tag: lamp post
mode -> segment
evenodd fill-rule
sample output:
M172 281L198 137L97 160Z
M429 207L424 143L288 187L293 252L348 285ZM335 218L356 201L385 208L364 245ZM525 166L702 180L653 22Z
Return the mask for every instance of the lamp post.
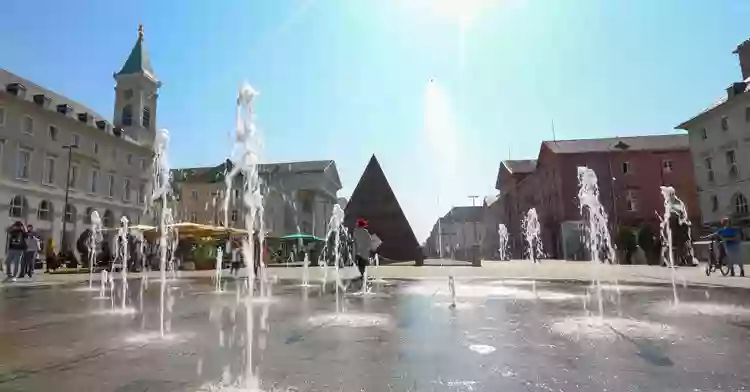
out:
M78 148L78 146L74 144L62 146L62 148L68 150L68 155L67 170L66 181L65 196L63 210L63 220L61 238L61 248L66 252L68 251L67 246L66 235L67 217L69 197L70 183L71 162L72 158L72 150Z

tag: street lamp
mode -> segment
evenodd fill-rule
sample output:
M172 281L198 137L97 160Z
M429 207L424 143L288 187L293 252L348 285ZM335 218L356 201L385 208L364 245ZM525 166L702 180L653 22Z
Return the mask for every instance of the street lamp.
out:
M69 198L70 182L71 163L72 157L72 150L78 148L78 144L64 145L62 148L68 150L68 155L67 170L66 181L65 196L63 210L63 218L62 231L61 238L62 244L61 248L66 252L68 251L66 236L67 215Z

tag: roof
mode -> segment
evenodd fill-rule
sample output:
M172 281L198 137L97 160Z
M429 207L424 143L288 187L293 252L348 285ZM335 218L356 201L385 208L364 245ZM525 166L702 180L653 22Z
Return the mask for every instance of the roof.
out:
M552 152L560 154L567 154L597 152L604 152L617 151L618 149L630 151L677 150L685 150L689 149L689 136L686 134L671 134L667 135L656 135L610 138L567 140L544 141L543 145L547 146Z
M40 86L7 70L0 68L0 93L6 93L7 85L15 83L25 86L26 92L24 97L16 96L13 98L34 102L34 95L44 95L49 101L46 105L47 109L54 112L58 105L68 105L71 109L73 114L70 118L75 120L75 116L79 114L87 113L92 120L85 123L92 128L113 135L113 131L114 125L105 117L91 109L71 99ZM104 121L106 125L104 130L99 130L95 124L100 121ZM135 144L138 144L124 133L120 138L127 140Z
M675 127L677 129L687 129L690 123L699 118L711 112L720 107L729 101L730 99L726 93L716 101L708 107L689 119L680 124ZM731 87L737 89L735 93L735 97L741 95L745 93L750 92L750 77L740 82L734 83ZM740 45L744 45L744 43Z
M259 164L259 174L280 173L288 173L299 174L328 172L333 174L335 183L340 189L341 185L334 160L319 160L315 161L308 161L290 162ZM219 165L210 167L198 167L174 169L172 171L173 178L177 181L196 183L202 183L223 182L225 174L231 166L231 162L227 161Z
M525 160L505 160L501 162L508 170L512 174L519 174L530 173L534 171L536 167L537 161L534 159L529 159Z
M123 75L142 74L150 78L155 81L158 81L151 65L150 59L144 45L143 30L142 24L139 28L139 35L137 40L123 67L116 75L118 76Z
M483 206L458 206L453 208L442 218L442 222L448 223L455 222L483 222Z

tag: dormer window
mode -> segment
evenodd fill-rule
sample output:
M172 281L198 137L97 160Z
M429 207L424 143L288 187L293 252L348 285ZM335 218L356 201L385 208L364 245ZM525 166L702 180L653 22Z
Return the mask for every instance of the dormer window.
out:
M71 114L73 109L72 108L70 105L66 104L59 104L61 105L57 105L56 108L57 112L66 116L70 115Z
M87 112L82 112L84 113L78 113L77 117L80 122L87 123L89 122L90 116Z
M104 120L98 120L100 121L96 121L96 127L101 130L106 130L106 128L107 122Z
M38 105L45 108L49 107L50 102L51 104L51 99L43 94L37 94L33 96L33 101Z
M113 134L117 137L121 137L123 132L122 128L113 128Z
M11 94L20 98L25 98L27 89L26 88L23 84L19 83L11 83L6 86L6 91Z

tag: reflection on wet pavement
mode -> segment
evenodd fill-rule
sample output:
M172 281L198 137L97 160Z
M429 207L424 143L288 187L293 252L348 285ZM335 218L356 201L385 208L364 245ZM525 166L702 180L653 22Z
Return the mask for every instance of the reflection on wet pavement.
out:
M571 282L532 282L521 280L456 280L456 307L452 309L447 280L392 280L371 286L377 295L358 296L342 295L337 306L332 287L299 288L298 283L281 281L273 287L274 300L253 303L253 337L246 337L244 304L237 302L234 282L228 280L223 295L208 295L214 286L210 279L183 279L171 283L174 306L169 318L171 329L164 338L159 335L159 289L153 284L141 294L138 278L130 281L129 312L112 311L110 300L94 300L98 293L80 289L80 285L4 287L0 291L0 391L205 391L209 385L231 384L244 370L242 350L251 343L264 390L339 391L633 391L737 390L750 384L748 331L750 309L741 306L749 292L739 289L708 288L680 288L680 305L671 305L671 287L654 285L606 287L604 315L595 314L590 284ZM354 283L348 292L359 292Z

